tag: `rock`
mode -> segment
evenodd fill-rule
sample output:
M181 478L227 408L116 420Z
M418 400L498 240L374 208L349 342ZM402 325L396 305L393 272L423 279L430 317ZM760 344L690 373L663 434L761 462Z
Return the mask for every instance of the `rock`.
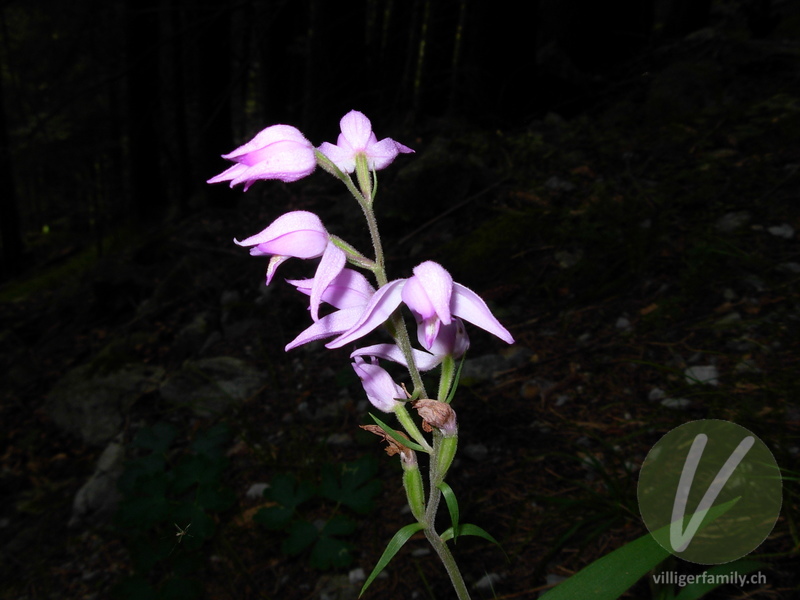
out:
M481 461L486 459L488 455L489 451L485 445L478 443L474 443L472 444L468 444L464 446L463 451L464 455L469 458L476 461Z
M119 432L130 408L140 396L156 389L164 374L162 368L141 364L128 364L113 372L100 372L94 364L76 367L62 378L49 393L45 408L48 414L59 428L79 437L89 445L104 445Z
M751 219L750 213L746 211L739 211L735 212L730 212L721 217L715 224L714 226L716 230L722 233L732 233L747 224Z
M238 405L257 392L266 380L266 376L244 361L233 357L222 356L185 362L181 369L166 379L160 387L160 394L165 401L177 406L190 408L197 416L206 417L220 415L233 405Z
M683 410L688 408L691 404L690 400L683 398L666 398L661 401L662 405L668 408L679 410Z
M71 528L86 524L93 526L105 524L116 511L121 495L117 488L117 482L123 470L123 465L125 458L125 447L121 442L120 435L105 448L100 456L94 472L87 482L79 489L73 501L73 507L71 516L68 526Z
M706 384L715 386L719 384L718 376L719 377L717 368L712 365L699 365L688 367L685 371L685 375L687 383L692 384Z
M576 185L570 181L562 179L557 176L552 176L543 184L546 188L552 191L567 192L571 192L576 189Z
M253 483L248 489L246 493L246 498L251 499L258 499L262 498L266 489L270 487L268 483Z
M486 381L490 380L498 373L522 366L529 360L533 353L526 348L519 346L514 346L502 354L492 354L474 358L467 358L464 362L461 374L462 382L466 381L477 382Z
M788 223L784 223L777 226L768 227L767 230L771 235L785 239L791 239L794 237L795 233L794 229Z
M502 579L501 575L497 573L487 573L482 577L473 585L474 589L490 591L494 590L494 586L499 583Z

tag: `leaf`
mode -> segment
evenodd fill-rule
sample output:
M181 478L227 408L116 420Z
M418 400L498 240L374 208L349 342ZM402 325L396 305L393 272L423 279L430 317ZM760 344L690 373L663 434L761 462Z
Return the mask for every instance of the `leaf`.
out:
M390 437L397 442L416 451L427 452L422 446L405 437L401 436L398 432L390 427L379 419L373 414L369 413L370 416L383 431Z
M450 486L446 482L442 481L437 486L442 493L447 505L450 514L452 525L451 529L455 532L459 532L459 509L456 497ZM455 542L458 533L455 533L453 538Z
M358 460L344 464L337 467L329 464L323 465L320 492L323 496L342 504L361 514L369 512L373 507L373 499L379 493L381 486L380 481L373 478L377 471L376 461L369 456L365 456Z
M595 600L615 600L642 577L671 554L656 541L655 536L649 533L604 556L589 565L542 596L543 600L571 600L575 598L591 598ZM738 498L709 510L701 530L733 507ZM655 533L668 530L668 525Z
M273 530L284 528L291 520L298 506L314 496L315 488L311 483L304 481L298 482L293 476L286 474L278 474L273 479L269 488L264 491L264 497L273 500L277 505L260 509L254 516L253 520Z
M213 460L219 458L223 452L223 447L230 439L231 435L229 427L226 423L219 423L200 434L191 444L191 448L194 452L207 457Z
M324 535L320 535L311 552L310 563L315 568L326 570L332 567L339 568L348 566L352 561L352 556L351 552L353 548L352 544L342 540Z
M150 450L155 453L165 453L169 448L176 435L177 431L175 427L168 423L160 421L150 427L147 427L140 430L132 442L132 446Z
M190 600L194 598L200 598L202 595L202 588L200 584L196 579L192 579L180 577L171 577L164 581L155 597L158 600Z
M196 495L196 502L206 510L219 512L230 508L235 501L235 496L233 492L230 488L216 484L203 484L198 487Z
M426 527L422 524L417 522L405 526L396 532L370 575L365 582L360 592L359 597L361 597L373 580L378 576L407 541L416 533Z
M463 524L458 527L457 534L454 531L453 526L444 531L441 536L442 540L446 542L451 539L454 539L458 536L470 535L480 537L498 546L502 551L502 547L498 541L490 534L480 527L472 524Z
M348 535L354 532L356 528L356 523L352 520L342 515L334 515L323 527L321 534L329 536L341 536Z
M456 373L453 381L454 381L450 391L444 403L450 404L454 397L459 383L462 370L465 361L466 355L466 351L461 359Z
M195 484L215 484L219 482L225 463L224 461L215 461L203 455L186 455L179 461L174 470L174 479L173 484L175 493L182 493Z
M282 553L292 556L299 554L317 540L319 532L314 525L306 521L297 521L292 523L288 530L289 537L281 544Z

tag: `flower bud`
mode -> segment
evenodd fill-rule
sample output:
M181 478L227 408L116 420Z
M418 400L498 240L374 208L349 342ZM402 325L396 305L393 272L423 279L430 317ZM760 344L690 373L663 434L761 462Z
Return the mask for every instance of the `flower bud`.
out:
M420 522L425 523L425 513L424 490L422 478L420 471L415 459L413 465L402 459L403 470L403 484L406 492L408 503L414 517Z
M451 437L442 437L436 457L436 464L437 474L440 480L443 480L452 463L457 450L458 435L454 435Z

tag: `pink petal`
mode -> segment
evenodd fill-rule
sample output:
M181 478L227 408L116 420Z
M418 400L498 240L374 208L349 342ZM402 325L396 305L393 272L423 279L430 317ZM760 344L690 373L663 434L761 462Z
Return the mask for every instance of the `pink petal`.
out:
M346 173L352 173L355 169L355 152L351 149L343 148L339 146L324 142L318 149L340 169Z
M450 303L453 286L453 280L449 273L437 263L430 261L425 261L413 269L414 275L413 279L418 283L404 290L403 301L411 308L427 319L431 317L433 313L446 325L451 322Z
M382 287L373 295L358 322L348 331L326 345L327 348L338 348L366 335L388 320L392 313L402 302L401 293L406 280L401 279L390 282Z
M342 134L352 148L356 152L365 150L372 134L372 129L370 120L361 112L353 110L346 114L340 121L340 126Z
M397 399L406 398L402 388L394 382L388 372L376 364L364 362L359 356L352 365L357 375L361 379L362 385L370 402L377 408L385 412L392 412L398 404Z
M322 294L333 280L343 270L346 260L345 252L332 243L328 243L326 247L316 271L310 297L310 306L312 319L316 322L319 318L319 307L321 300Z
M266 285L268 286L273 278L278 267L284 262L290 258L289 256L275 255L270 259L267 270L266 275Z
M339 309L355 307L365 307L375 291L364 275L354 270L345 268L328 286L322 294L321 300ZM307 279L303 280L286 280L293 285L302 293L310 295L314 279Z
M395 344L379 344L356 350L350 355L351 359L357 356L370 356L392 361L407 367L407 363L403 354L399 347ZM440 364L442 357L425 352L416 349L412 349L414 361L419 370L424 371L430 370Z
M362 311L360 307L356 307L339 310L323 317L314 323L300 334L291 342L285 348L285 352L304 344L321 339L337 335L351 328L361 315Z
M451 309L453 315L470 322L496 336L509 344L513 344L514 340L509 331L502 326L492 313L484 301L475 293L461 284L454 283Z
M251 254L256 255L278 254L300 258L314 258L322 255L328 243L328 235L319 218L315 214L305 211L293 211L283 215L259 233L249 237L242 241L234 240L237 245L244 246L257 246L257 250L251 250Z
M374 143L367 148L368 166L374 170L380 170L391 164L398 154L398 144L388 137L378 142Z

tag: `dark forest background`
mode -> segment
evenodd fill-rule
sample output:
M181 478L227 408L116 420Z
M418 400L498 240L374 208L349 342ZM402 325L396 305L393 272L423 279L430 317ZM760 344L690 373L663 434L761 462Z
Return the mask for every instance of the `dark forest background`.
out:
M204 206L233 207L239 197L221 186L206 186L203 182L225 166L219 157L270 123L292 123L316 144L336 138L338 118L353 107L364 111L388 134L390 128L417 127L430 118L461 118L481 126L518 127L551 110L568 117L596 104L608 92L640 77L653 50L708 25L712 18L736 20L755 37L769 35L780 22L781 2L746 0L713 3L709 0L540 0L515 4L484 0L178 0L76 1L40 0L36 2L4 2L0 11L0 187L4 276L23 270L37 248L66 250L91 241L102 254L105 238L124 225L151 223Z
M284 345L309 325L305 301L280 279L310 276L309 263L289 260L269 287L263 285L266 262L233 245L290 209L318 212L329 230L362 250L370 246L357 210L339 183L320 171L298 183L260 182L248 191L204 183L229 165L222 157L271 123L297 126L315 145L336 140L341 116L355 108L370 117L378 138L390 137L415 149L380 174L379 218L391 277L406 276L422 260L435 260L483 298L517 341L511 348L475 328L459 391L460 452L452 480L464 516L501 539L505 555L478 538L458 541L458 561L476 598L533 598L603 555L647 533L637 508L636 470L660 435L687 421L714 417L740 423L768 441L785 476L782 517L755 557L769 578L767 585L721 588L707 598L796 599L800 522L800 249L800 2L781 0L0 0L0 598L105 598L115 588L122 598L352 599L396 530L409 522L395 464L358 425L367 422L368 403L347 359L348 349L322 353L319 342L285 353ZM365 456L382 491L342 538L353 550L333 570L284 549L283 530L270 529L257 516L274 501L264 492L287 473L309 484ZM365 597L446 599L451 590L441 567L414 539ZM330 516L322 494L302 507L309 523ZM645 576L627 596L670 598ZM687 573L701 566L676 561Z

